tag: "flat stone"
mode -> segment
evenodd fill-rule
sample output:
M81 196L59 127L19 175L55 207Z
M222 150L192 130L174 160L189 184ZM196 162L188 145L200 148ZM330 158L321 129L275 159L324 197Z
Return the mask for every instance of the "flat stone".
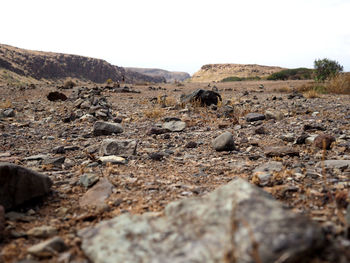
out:
M264 114L256 113L249 113L245 116L245 120L248 122L253 122L261 120L264 120L266 118Z
M80 176L79 180L79 184L85 186L83 187L88 188L95 184L97 181L98 183L99 178L96 174L88 173Z
M102 142L100 149L100 155L104 156L105 155L115 155L125 157L131 156L136 154L137 145L137 141L135 140L123 140L107 139Z
M162 128L168 130L172 132L179 132L183 131L186 127L186 123L182 121L171 121L163 123Z
M68 248L61 237L55 237L48 240L44 241L29 248L28 248L27 252L31 254L40 258L45 258L53 256L58 253L65 251Z
M96 121L93 128L93 134L96 136L105 135L109 135L121 133L123 132L123 130L122 126L118 123L113 123L100 121Z
M79 205L82 207L101 207L105 204L105 200L111 195L113 186L106 178L102 178L101 180L90 189L81 197L79 201Z
M43 196L49 193L51 188L52 182L50 178L37 172L31 170L27 168L13 164L7 163L0 163L0 204L2 204L6 210L13 208L37 197Z
M40 227L35 227L27 231L27 235L39 238L46 238L51 237L56 235L58 231L57 230L57 229L51 226L38 226Z
M324 165L325 168L334 169L344 170L350 168L350 160L326 160L323 162L318 162L316 165L316 167L322 167Z
M288 254L288 262L299 262L300 258L306 259L307 255L315 253L325 242L324 234L319 226L305 217L286 209L265 192L241 179L237 178L228 184L201 198L185 199L173 202L166 206L163 217L156 213L146 213L139 215L123 214L113 219L101 222L93 227L84 229L78 232L82 240L82 249L92 262L96 263L143 262L167 263L200 262L227 262L227 254L235 255L235 262L255 262L254 255L252 249L254 243L258 244L255 252L259 257L259 262L266 263L275 262L283 256Z
M287 147L281 146L283 147L268 147L264 149L264 152L267 157L276 157L293 156L299 156L299 152L293 148Z
M235 150L235 144L234 142L232 133L228 132L225 132L217 137L212 141L212 145L215 150L218 151L230 151Z
M103 162L101 163L105 163L122 164L126 164L127 162L128 161L124 158L119 156L111 155L109 156L103 156L99 158L99 161Z

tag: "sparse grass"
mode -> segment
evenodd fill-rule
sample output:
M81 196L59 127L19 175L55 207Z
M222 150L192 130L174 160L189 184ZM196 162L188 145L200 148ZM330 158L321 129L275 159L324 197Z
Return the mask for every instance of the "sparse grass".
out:
M327 86L327 90L329 93L340 94L350 94L350 73L347 73L343 74L339 74L330 80L330 81Z
M146 118L154 119L158 119L164 116L165 114L165 113L164 109L158 108L153 108L155 109L145 110L144 112L144 116L148 117Z
M288 69L284 70L274 73L267 77L267 80L303 80L312 79L314 74L314 70L313 69L303 68L298 68L294 69Z
M74 81L69 79L70 80L66 80L64 84L64 88L69 89L74 88L72 87L76 86L76 83Z
M161 96L158 96L157 101L157 103L163 106L170 107L177 105L177 101L174 97L170 97L165 95Z
M319 92L317 92L317 91L313 89L308 91L304 93L303 92L304 97L311 99L314 98L319 98L320 96Z
M282 87L276 88L273 90L274 92L287 93L291 91L291 88L287 87L288 86L284 86Z
M106 80L106 84L113 84L113 80L110 78Z
M0 103L0 109L3 109L12 108L12 102L8 99L5 100Z
M221 82L225 82L242 81L247 81L256 80L260 80L262 79L258 76L247 77L243 77L231 76L232 77L228 77L221 80Z

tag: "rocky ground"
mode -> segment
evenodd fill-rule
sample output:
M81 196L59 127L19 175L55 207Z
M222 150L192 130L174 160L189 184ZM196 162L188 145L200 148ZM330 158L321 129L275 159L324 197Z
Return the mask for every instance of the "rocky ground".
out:
M0 87L0 163L0 179L4 187L0 189L0 230L1 246L0 262L121 262L223 262L302 262L349 262L350 186L350 107L348 95L322 95L317 98L309 98L295 91L304 83L300 81L278 82L264 81L210 84L185 84L123 88L93 85L65 90L37 85L20 90L6 86ZM199 88L218 92L222 99L217 106L203 106L198 102L179 103L182 94L189 94ZM52 95L48 101L47 94L55 91L64 93L68 98ZM265 195L259 188L271 194L274 198ZM9 198L16 190L19 195ZM118 248L110 247L118 241ZM244 178L249 184L236 178Z

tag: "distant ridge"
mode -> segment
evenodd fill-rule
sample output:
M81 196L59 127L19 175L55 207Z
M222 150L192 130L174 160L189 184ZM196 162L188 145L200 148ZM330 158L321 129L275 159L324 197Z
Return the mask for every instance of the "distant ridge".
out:
M104 60L76 55L65 54L49 52L35 51L17 48L8 45L0 44L0 68L2 68L22 76L31 77L38 80L43 79L52 80L56 80L68 78L74 78L86 81L91 81L97 83L104 83L107 79L111 79L114 81L120 81L124 79L128 82L163 82L166 80L162 77L154 77L131 71L127 71L122 67L112 65Z
M201 69L194 74L191 79L192 82L203 82L220 81L224 79L224 78L233 77L247 78L252 77L259 77L261 78L266 77L273 73L283 70L285 68L274 66L266 66L254 64L208 64L202 66Z
M167 70L152 68L145 68L129 67L124 68L128 71L132 71L136 72L153 77L164 77L166 80L168 82L183 81L187 79L191 78L190 74L189 74L185 72L167 71Z

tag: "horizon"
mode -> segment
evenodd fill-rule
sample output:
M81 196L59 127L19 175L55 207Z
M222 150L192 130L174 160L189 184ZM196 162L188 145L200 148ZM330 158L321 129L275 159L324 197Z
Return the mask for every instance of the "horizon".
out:
M114 65L124 67L154 68L175 71L186 72L192 75L206 64L254 64L287 68L296 68L300 67L313 68L314 60L326 58L336 61L344 67L344 71L350 71L350 35L347 31L347 26L350 22L347 12L350 8L350 3L345 0L311 0L305 1L297 0L292 3L286 1L268 0L263 3L257 0L243 1L218 1L214 4L209 1L186 1L168 2L157 0L144 1L136 0L125 2L118 1L114 2L103 0L97 4L92 1L47 1L39 0L34 3L20 0L6 1L2 5L6 11L0 18L3 26L0 43L24 49L48 52L71 54L102 59Z

